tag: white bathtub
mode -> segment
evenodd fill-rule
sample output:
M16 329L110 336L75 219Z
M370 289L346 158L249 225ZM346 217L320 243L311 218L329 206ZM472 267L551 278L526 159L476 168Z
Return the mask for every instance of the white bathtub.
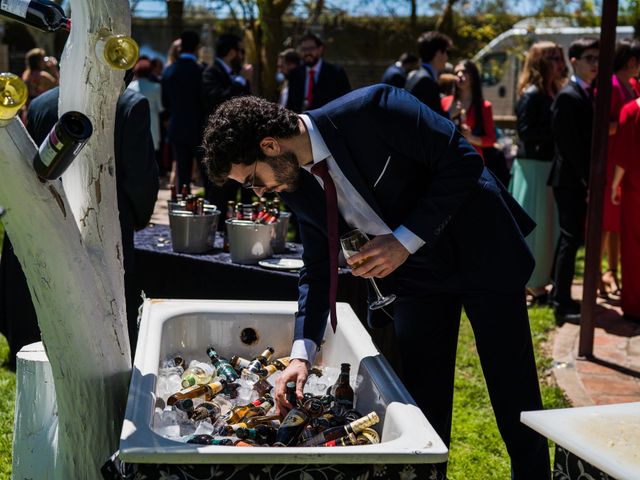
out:
M235 354L250 358L265 346L274 346L277 355L284 356L289 353L297 304L292 302L188 300L164 300L146 299L143 308L142 319L120 444L120 459L128 463L191 464L412 464L444 462L447 458L447 449L391 368L374 346L370 337L348 304L337 304L338 327L335 335L328 326L323 346L316 363L337 367L344 362L351 363L353 373L363 377L356 390L356 409L364 414L375 410L382 420L376 428L381 434L381 443L376 445L331 448L315 447L309 448L295 447L279 448L265 447L241 448L185 444L162 437L152 430L156 380L160 360L175 352L181 352L188 358L203 357L207 346L211 344L224 356ZM252 345L242 344L241 331L252 327L260 338Z

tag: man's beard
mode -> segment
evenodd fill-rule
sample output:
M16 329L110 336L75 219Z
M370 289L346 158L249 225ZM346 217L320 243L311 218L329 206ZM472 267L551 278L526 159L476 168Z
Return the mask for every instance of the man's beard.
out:
M291 152L286 152L279 156L269 159L268 162L273 169L276 182L281 185L286 185L285 192L293 192L298 188L300 167L295 153Z
M307 56L303 58L303 59L305 66L310 67L314 67L317 63L319 59L319 57L313 56Z

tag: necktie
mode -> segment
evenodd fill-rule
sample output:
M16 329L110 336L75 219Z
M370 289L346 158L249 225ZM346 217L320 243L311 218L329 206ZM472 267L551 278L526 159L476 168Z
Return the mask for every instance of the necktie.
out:
M337 195L335 185L329 173L326 160L322 160L311 167L311 172L323 180L326 205L327 231L329 245L329 296L331 325L335 334L337 323L336 306L336 302L338 278L338 228Z
M307 91L305 96L307 109L310 109L313 101L313 96L315 84L315 69L310 69L308 73L309 77L308 78L308 82Z

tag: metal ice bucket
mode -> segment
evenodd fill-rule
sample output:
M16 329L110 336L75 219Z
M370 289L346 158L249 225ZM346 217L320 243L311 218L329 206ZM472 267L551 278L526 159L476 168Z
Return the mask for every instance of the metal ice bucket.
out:
M275 236L272 242L272 248L275 253L281 253L286 251L286 240L290 216L292 214L288 212L280 212L278 222L276 222L275 232Z
M204 215L195 215L191 212L183 210L177 210L169 211L170 229L171 233L173 250L176 252L187 253L202 253L212 249L220 213L218 210L210 210L206 209Z
M273 252L272 245L272 241L275 237L275 224L263 224L255 223L250 221L229 219L226 223L231 258L234 263L245 264L257 264L259 260L270 257Z
M186 210L186 201L182 201L172 202L171 200L167 200L167 207L169 212L177 210ZM216 205L205 203L204 208L205 212L209 211L210 212L217 210Z

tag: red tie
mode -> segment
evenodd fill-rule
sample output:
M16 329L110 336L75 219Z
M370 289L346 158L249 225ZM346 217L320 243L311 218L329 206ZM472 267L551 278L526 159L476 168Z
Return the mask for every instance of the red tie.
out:
M323 180L326 204L327 231L329 246L329 266L330 270L329 281L329 296L331 325L335 334L337 325L336 302L338 278L338 226L337 203L337 195L335 185L329 173L326 159L314 164L311 169L312 173Z
M314 69L310 69L308 73L309 73L308 84L307 88L306 97L307 109L310 109L312 104L313 98L315 78L315 71Z

